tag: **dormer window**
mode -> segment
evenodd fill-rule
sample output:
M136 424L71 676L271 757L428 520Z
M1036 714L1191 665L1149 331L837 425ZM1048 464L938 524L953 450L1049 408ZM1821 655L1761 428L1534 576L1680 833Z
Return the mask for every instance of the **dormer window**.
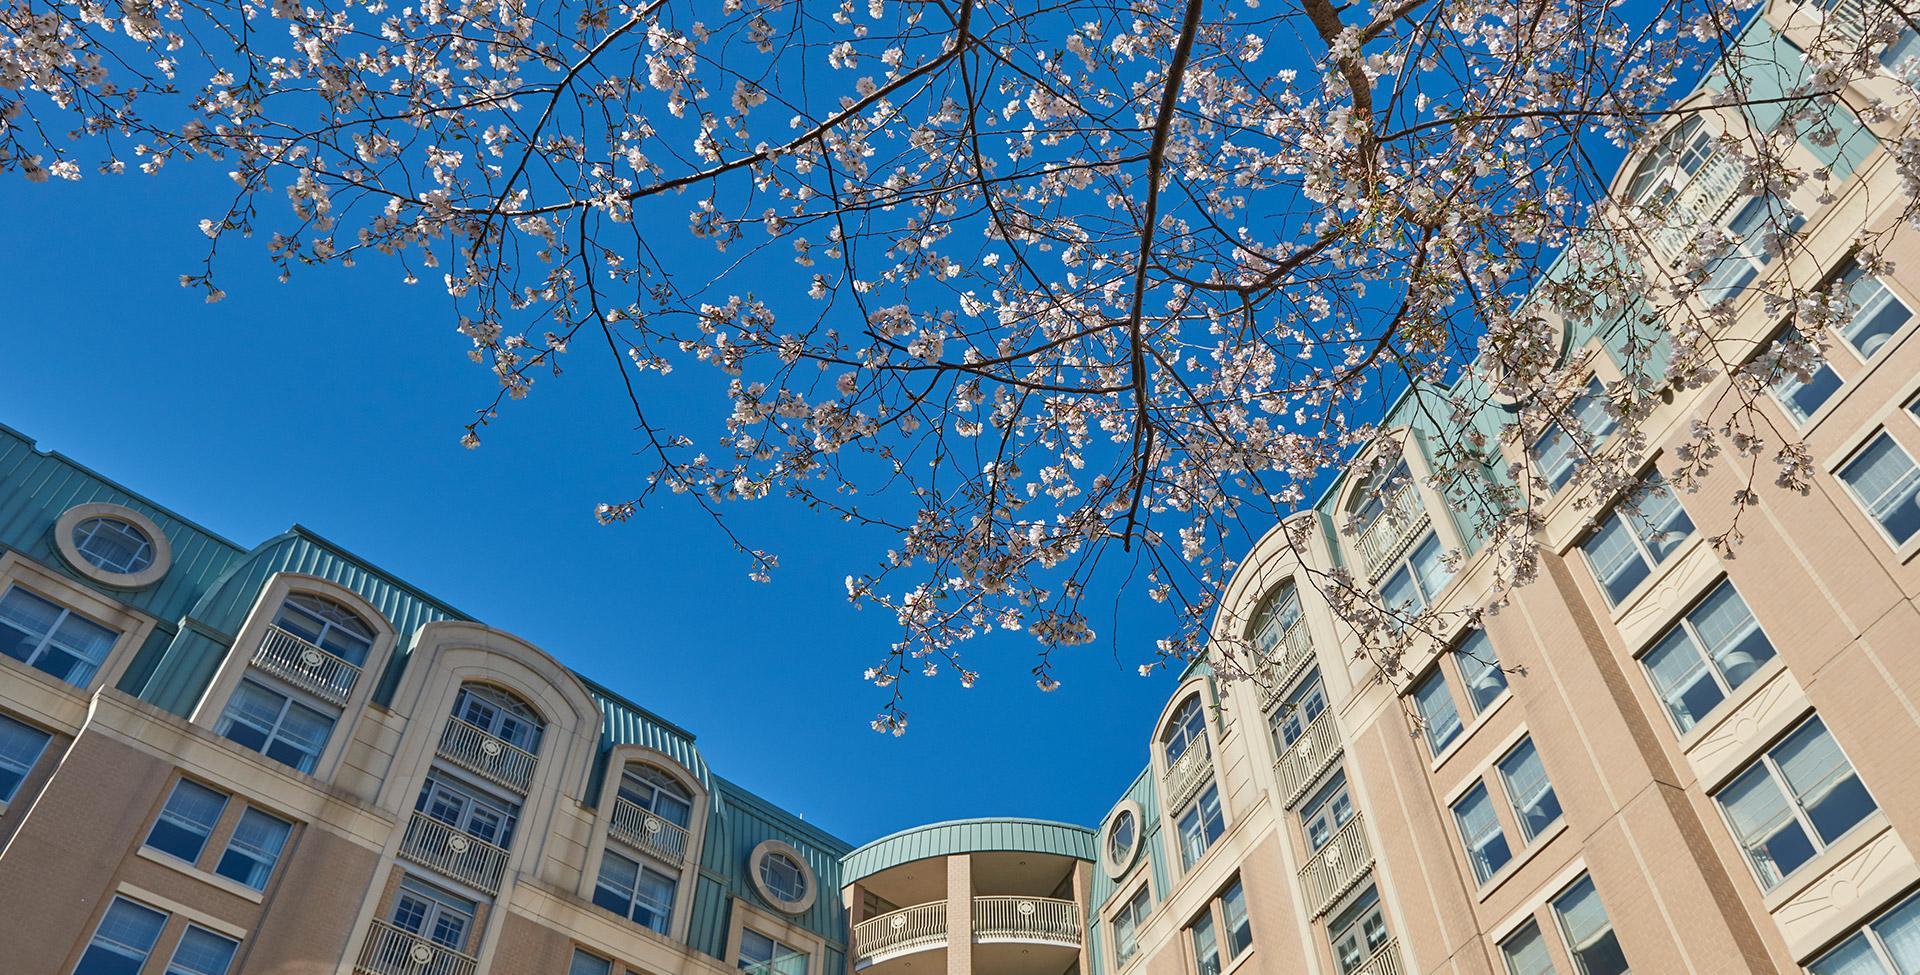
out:
M1712 135L1706 131L1702 114L1693 114L1684 120L1643 159L1627 187L1629 202L1655 212L1663 212L1689 182L1703 169L1714 154Z
M249 677L238 685L214 731L244 747L306 773L314 772L338 716L337 712L329 713Z
M12 586L0 598L0 652L77 687L86 688L106 660L120 634L73 612L65 607L18 586Z
M1282 645L1283 641L1300 622L1302 615L1299 593L1293 583L1287 582L1266 598L1255 611L1250 629L1251 641L1263 659L1278 663L1289 655Z
M358 615L334 602L312 595L297 593L288 596L276 614L273 625L358 667L364 666L374 641L374 631Z
M454 717L505 743L530 754L537 754L544 723L524 701L502 690L483 684L468 684L461 687L453 708Z
M693 798L677 781L652 766L632 764L623 771L618 793L619 797L649 811L675 825L684 828L689 826Z
M134 575L145 571L154 563L154 546L152 541L139 527L121 519L101 516L84 519L73 530L73 545L87 562L104 572L119 575Z
M1412 483L1407 463L1403 460L1384 474L1377 474L1370 478L1357 489L1350 511L1352 530L1357 535L1365 537L1377 521L1394 509L1391 501Z
M1199 744L1202 749L1206 749L1204 710L1197 693L1186 700L1169 723L1163 737L1163 745L1166 761L1169 767L1179 760L1194 744Z
M1532 451L1538 474L1546 481L1551 491L1557 491L1569 481L1577 467L1586 460L1586 454L1597 447L1615 428L1616 422L1607 410L1605 391L1597 378L1589 378L1585 389L1566 407L1561 419L1551 423L1535 442ZM1572 430L1563 424L1568 417L1575 421Z

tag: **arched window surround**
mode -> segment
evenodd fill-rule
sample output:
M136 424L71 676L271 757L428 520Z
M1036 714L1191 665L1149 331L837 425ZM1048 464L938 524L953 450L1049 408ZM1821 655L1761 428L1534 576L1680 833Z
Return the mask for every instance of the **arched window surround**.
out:
M679 784L692 799L685 855L679 868L668 938L677 943L686 943L690 926L692 902L702 860L711 796L696 776L668 754L642 745L622 744L613 747L607 754L604 774L594 806L593 830L584 869L581 873L576 893L584 900L591 901L603 858L608 846L612 815L623 771L630 765L644 765L659 771ZM657 933L632 924L632 930L646 936L658 937Z
M1205 675L1196 675L1181 684L1156 719L1150 745L1152 771L1161 796L1159 804L1160 834L1167 847L1169 869L1182 873L1179 845L1178 817L1211 787L1216 789L1221 818L1228 827L1235 821L1229 791L1220 777L1221 728L1214 712L1218 702L1212 693L1211 682ZM1167 793L1169 770L1164 744L1170 726L1188 702L1198 700L1204 731L1202 738L1189 747L1189 751L1204 748L1206 752L1206 771L1190 797L1175 804Z
M1355 570L1355 574L1370 581L1383 577L1428 528L1432 528L1443 548L1465 550L1451 518L1434 516L1447 510L1444 499L1427 483L1433 473L1422 451L1416 448L1417 432L1407 426L1385 430L1346 466L1346 474L1334 507L1335 534L1346 562ZM1384 547L1390 554L1369 559L1362 534L1347 532L1349 518L1362 501L1362 493L1371 487L1371 479L1357 473L1375 464L1381 450L1392 450L1390 459L1381 464L1383 474L1404 466L1407 483L1402 487L1413 506L1408 518L1400 520L1399 538L1396 544ZM1381 519L1392 517L1382 513Z

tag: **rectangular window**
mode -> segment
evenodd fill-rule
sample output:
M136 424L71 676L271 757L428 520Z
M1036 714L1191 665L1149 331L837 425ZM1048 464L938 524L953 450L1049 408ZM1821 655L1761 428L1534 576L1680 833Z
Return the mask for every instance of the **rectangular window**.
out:
M1431 753L1436 757L1461 734L1462 725L1458 710L1447 684L1444 673L1437 668L1415 686L1412 696Z
M1343 770L1336 770L1332 778L1314 793L1301 808L1300 815L1303 833L1311 851L1317 851L1324 847L1339 830L1353 818L1354 810L1347 788Z
M612 960L599 957L580 949L575 949L568 970L568 975L612 975Z
M1326 710L1327 700L1317 669L1309 673L1273 712L1269 719L1275 743L1283 753L1304 735L1306 728Z
M409 877L403 880L395 899L390 923L404 931L427 938L436 944L454 951L462 951L476 911L476 903Z
M1350 975L1358 970L1386 945L1389 939L1376 888L1370 885L1328 922L1327 933L1340 975Z
M1507 689L1508 683L1490 639L1482 629L1474 629L1453 648L1451 654L1459 670L1468 695L1470 707L1475 714L1481 713Z
M205 844L226 806L229 796L186 779L179 779L176 783L167 801L150 830L145 842L146 846L169 854L189 863L197 863Z
M121 897L116 897L101 920L72 975L139 975L168 919L167 914Z
M1405 562L1387 576L1381 587L1381 597L1386 608L1394 614L1411 615L1425 608L1445 588L1452 571L1447 565L1437 536L1429 532L1412 549Z
M1557 491L1567 483L1590 451L1597 448L1612 432L1616 424L1608 410L1604 389L1597 378L1590 378L1584 391L1569 404L1563 416L1574 419L1579 433L1577 437L1561 422L1553 422L1533 444L1532 453L1540 476L1546 480L1551 491Z
M1841 468L1839 475L1859 502L1878 523L1896 546L1903 544L1920 531L1920 471L1909 454L1884 429L1854 458Z
M1658 473L1652 471L1612 510L1581 548L1610 602L1617 605L1629 595L1694 531L1693 523Z
M243 680L236 688L214 731L245 747L304 772L312 772L329 738L335 718L252 680Z
M1221 968L1221 957L1210 906L1208 912L1201 915L1189 930L1194 952L1197 975L1219 975Z
M669 934L673 904L677 886L677 879L609 849L603 856L593 901L598 905L615 912L661 934Z
M1769 194L1752 198L1737 211L1726 227L1730 242L1727 250L1707 262L1708 275L1699 292L1711 305L1735 299L1772 258L1764 243L1770 234L1786 235L1796 231L1806 222L1803 215L1791 209L1775 196Z
M1499 947L1509 975L1555 975L1553 964L1537 921L1529 921L1501 943Z
M1577 970L1582 975L1624 975L1630 970L1591 878L1584 877L1553 900L1552 909Z
M1498 763L1498 769L1516 820L1529 843L1560 818L1561 808L1536 749L1530 738L1525 738Z
M1500 826L1486 786L1484 782L1476 785L1451 808L1477 881L1483 884L1511 860L1511 849Z
M0 596L0 653L32 666L74 686L87 687L106 659L120 634L74 613L63 606L15 585Z
M25 779L38 762L50 739L48 734L4 715L0 715L0 805L11 802Z
M1810 975L1909 975L1920 970L1920 895L1910 895L1809 965Z
M1731 582L1723 581L1708 596L1667 633L1641 659L1651 681L1665 703L1679 731L1687 732L1776 653Z
M1864 358L1871 358L1902 330L1911 317L1909 310L1886 286L1880 278L1868 275L1858 265L1851 265L1840 276L1840 285L1846 289L1849 304L1853 310L1850 320L1840 328L1841 336Z
M1845 383L1796 329L1790 326L1773 341L1781 350L1781 354L1789 363L1811 358L1811 364L1805 377L1782 366L1771 387L1775 399L1796 424L1805 424Z
M240 942L195 925L189 925L185 930L165 971L165 975L227 975Z
M493 846L504 848L510 846L518 811L517 807L453 780L436 774L429 774L416 803L416 809L432 818Z
M291 830L290 823L254 808L248 808L241 817L216 868L216 873L256 890L265 889Z
M740 970L757 975L806 975L808 958L805 953L751 929L743 928L740 955L738 966Z
M1771 748L1716 795L1734 834L1748 854L1764 889L1769 889L1874 811L1878 807L1817 715L1806 720L1778 744Z
M1252 939L1250 917L1241 882L1237 879L1221 896L1219 900L1228 960L1236 959L1251 947Z
M1150 893L1147 886L1143 885L1121 908L1114 918L1114 942L1118 964L1123 965L1135 955L1138 949L1138 936L1140 928L1144 926L1151 911Z
M1191 868L1224 831L1224 820L1216 785L1209 785L1187 808L1178 819L1179 839L1183 870Z

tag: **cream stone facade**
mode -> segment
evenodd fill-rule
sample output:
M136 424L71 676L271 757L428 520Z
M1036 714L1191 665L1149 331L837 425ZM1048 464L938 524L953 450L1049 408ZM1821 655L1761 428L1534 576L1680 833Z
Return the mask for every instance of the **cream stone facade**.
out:
M1909 113L1868 127L1837 106L1836 140L1778 142L1834 174L1789 198L1806 219L1789 256L1726 266L1740 282L1782 276L1805 288L1842 274L1861 306L1812 383L1778 385L1761 407L1775 427L1806 439L1820 468L1810 493L1776 490L1750 460L1723 455L1698 493L1654 493L1627 507L1577 486L1555 491L1542 528L1540 577L1477 627L1459 613L1386 676L1310 580L1342 569L1412 606L1483 608L1494 568L1462 506L1433 485L1437 451L1462 436L1401 402L1378 443L1314 506L1275 526L1240 562L1222 600L1215 643L1259 648L1259 680L1225 680L1203 659L1138 729L1147 760L1096 827L1014 819L933 823L854 847L710 771L688 731L598 685L521 638L489 627L300 527L247 549L0 427L0 904L0 972L28 975L692 975L744 970L762 975L1312 975L1920 972L1920 606L1920 234L1897 224L1909 192L1880 142L1903 134ZM1688 140L1706 156L1682 176L1655 172L1652 153L1631 156L1619 179L1672 178L1676 200L1734 229L1756 203L1710 149L1714 132L1772 131L1778 117L1714 107L1704 90L1693 112L1647 141ZM1724 381L1666 393L1633 464L1671 482L1689 429L1725 419ZM1741 41L1781 51L1782 77L1747 80L1787 90L1811 30L1858 7L1774 2L1758 13ZM1564 354L1605 383L1621 379L1628 315L1613 322L1565 322ZM1719 342L1750 357L1792 330L1747 288ZM1872 279L1847 263L1862 230L1889 231L1896 272ZM1501 443L1489 466L1573 464L1545 440ZM1757 473L1759 501L1734 526L1728 499ZM1843 98L1856 109L1892 92L1874 79ZM1708 540L1738 527L1741 544L1722 551Z

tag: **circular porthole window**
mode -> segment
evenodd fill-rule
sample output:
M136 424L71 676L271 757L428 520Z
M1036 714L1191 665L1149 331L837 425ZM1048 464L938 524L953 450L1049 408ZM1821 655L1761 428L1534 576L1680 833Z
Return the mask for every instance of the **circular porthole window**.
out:
M812 870L807 866L804 856L794 847L776 840L768 840L758 845L750 855L749 874L753 885L763 899L784 913L799 914L811 908L817 895L817 884Z
M1119 878L1129 870L1137 857L1141 842L1141 815L1137 805L1130 800L1122 803L1110 817L1103 832L1102 849L1103 864L1110 877Z
M55 544L63 559L83 576L101 584L121 588L136 588L148 585L159 579L170 567L171 553L167 537L152 520L124 506L100 503L78 505L64 512L55 526Z

